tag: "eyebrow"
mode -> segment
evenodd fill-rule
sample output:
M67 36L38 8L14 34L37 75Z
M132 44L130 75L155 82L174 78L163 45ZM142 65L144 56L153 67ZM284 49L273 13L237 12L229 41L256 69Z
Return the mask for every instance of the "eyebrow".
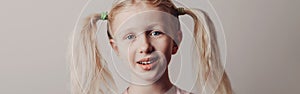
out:
M156 23L152 23L154 24L149 24L151 25L147 26L146 30L152 29L155 28L163 28L164 26L164 25Z
M118 32L116 34L117 37L124 37L122 36L130 33L133 33L133 30L136 28L128 28L124 30L118 30Z

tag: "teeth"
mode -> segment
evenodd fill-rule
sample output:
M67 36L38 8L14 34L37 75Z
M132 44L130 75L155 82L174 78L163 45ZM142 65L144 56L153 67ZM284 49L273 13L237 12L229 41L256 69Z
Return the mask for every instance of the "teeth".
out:
M148 61L146 62L137 62L140 64L146 65L147 64L151 64L153 62Z
M136 62L139 64L145 65L150 64L156 61L157 59L158 58L153 58L151 59L143 60Z
M150 64L150 61L146 62L141 62L144 64Z

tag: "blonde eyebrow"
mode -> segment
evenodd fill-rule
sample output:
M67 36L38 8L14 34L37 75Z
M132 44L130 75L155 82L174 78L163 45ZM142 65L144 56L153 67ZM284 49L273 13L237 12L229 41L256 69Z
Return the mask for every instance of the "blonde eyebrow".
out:
M153 28L157 28L157 27L162 29L164 26L164 25L156 23L152 24L149 24L151 25L147 26L146 30L153 29Z
M116 36L119 37L123 37L123 35L125 35L129 33L133 33L132 30L133 32L134 28L128 28L124 30L119 30L117 34L116 32Z

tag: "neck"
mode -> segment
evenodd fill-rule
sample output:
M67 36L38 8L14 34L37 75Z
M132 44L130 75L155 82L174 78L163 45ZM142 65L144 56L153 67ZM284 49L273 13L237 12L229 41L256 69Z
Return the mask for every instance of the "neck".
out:
M173 85L170 81L169 79L168 72L165 72L160 79L155 82L155 83L148 85L130 85L128 89L128 93L131 94L162 94L168 91Z

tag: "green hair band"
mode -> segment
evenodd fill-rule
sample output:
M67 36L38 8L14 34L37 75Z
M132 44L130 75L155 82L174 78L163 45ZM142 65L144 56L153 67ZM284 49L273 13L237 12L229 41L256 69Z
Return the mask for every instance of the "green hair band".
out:
M178 15L182 15L186 14L185 9L183 7L179 7L178 9L177 7L177 13Z
M100 20L107 20L108 18L108 12L102 12L100 16Z

